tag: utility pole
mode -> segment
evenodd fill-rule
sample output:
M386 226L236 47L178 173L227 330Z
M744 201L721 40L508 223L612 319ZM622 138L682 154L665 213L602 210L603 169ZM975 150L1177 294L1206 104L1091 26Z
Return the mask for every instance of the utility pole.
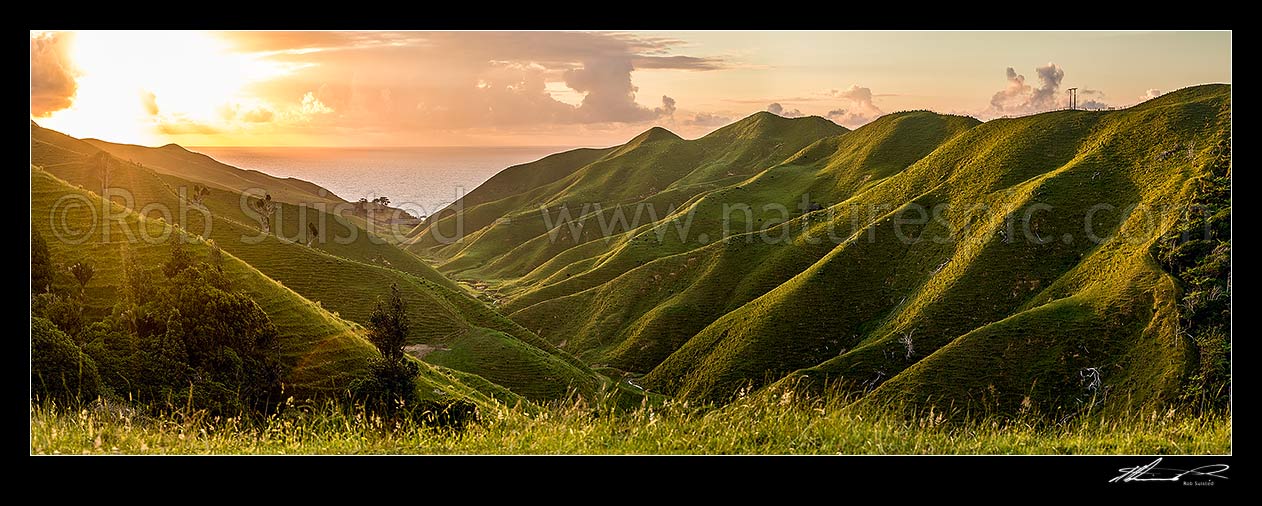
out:
M1070 110L1076 110L1076 90L1079 89L1075 87L1073 88L1068 88L1067 90L1070 96Z

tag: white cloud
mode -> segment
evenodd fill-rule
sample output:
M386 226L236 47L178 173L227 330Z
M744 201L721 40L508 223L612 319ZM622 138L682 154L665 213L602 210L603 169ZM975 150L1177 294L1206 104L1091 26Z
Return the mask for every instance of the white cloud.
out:
M1036 68L1039 84L1036 88L1026 83L1026 76L1018 74L1012 66L1006 69L1007 86L993 95L990 104L990 115L1021 115L1047 111L1060 108L1058 101L1061 83L1065 75L1064 71L1059 65L1050 62L1046 65Z
M851 127L856 127L870 122L885 113L873 103L873 94L870 88L853 85L849 88L844 90L833 89L828 91L828 95L848 102L850 106L831 110L827 113L828 118L839 124Z
M302 97L300 111L302 115L307 117L332 113L333 109L327 106L310 91L309 91Z
M780 103L772 103L767 106L766 111L770 112L777 115L788 118L793 118L805 116L799 109L786 110Z
M709 127L726 125L732 121L732 118L703 112L698 112L690 119L683 122L688 125Z

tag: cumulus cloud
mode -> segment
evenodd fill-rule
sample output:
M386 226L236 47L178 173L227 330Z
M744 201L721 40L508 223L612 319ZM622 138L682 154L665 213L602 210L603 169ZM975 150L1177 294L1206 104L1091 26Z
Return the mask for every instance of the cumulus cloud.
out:
M1058 101L1060 86L1065 74L1063 69L1057 64L1049 62L1046 66L1036 67L1036 73L1039 83L1037 87L1027 84L1025 76L1017 73L1011 66L1006 69L1007 86L993 95L990 103L992 111L997 114L1030 114L1059 108Z
M72 34L55 33L32 34L30 40L30 114L39 117L46 117L54 112L70 107L77 92L77 71L70 60L68 50Z
M237 48L295 68L289 77L256 88L270 104L293 103L294 97L303 97L299 106L276 110L278 119L295 118L307 119L312 112L323 111L315 102L337 113L324 115L321 124L338 128L387 130L393 132L439 129L492 128L576 124L591 126L641 123L674 116L678 106L674 98L663 95L660 104L640 104L632 77L637 70L713 71L728 68L728 62L714 57L674 54L681 41L659 37L610 33L543 32L405 32L401 33L315 32L283 34L225 33ZM318 86L319 90L308 101L305 94Z
M693 118L686 120L684 123L691 126L701 126L708 127L725 125L731 122L733 118L702 112L694 114Z
M1104 110L1110 108L1111 106L1104 102L1092 99L1086 100L1082 100L1080 99L1077 105L1078 109L1085 110Z
M582 122L636 122L654 119L658 116L657 112L635 103L635 93L639 89L631 83L631 74L633 67L629 57L620 59L604 59L585 62L582 67L565 71L564 77L568 87L585 95L576 112Z
M253 123L263 123L271 121L274 118L275 114L272 110L262 107L258 107L245 112L240 116L243 121Z
M844 90L835 89L829 90L828 95L834 98L848 101L851 106L844 108L839 108L829 111L827 117L837 123L852 127L860 126L869 122L884 114L882 110L873 103L874 96L870 88L853 85L849 88Z
M1160 96L1164 93L1157 89L1148 89L1145 94L1140 96L1139 99L1140 102L1146 101Z
M1064 71L1059 65L1050 62L1046 65L1035 69L1040 81L1040 86L1034 89L1030 101L1034 104L1055 104L1057 91L1064 77Z
M722 60L715 58L695 57L689 56L678 55L674 56L637 56L631 61L636 69L668 69L705 71L710 70L720 70L728 67Z
M153 92L147 91L143 91L141 94L141 102L147 114L154 116L159 115L159 108L156 101L156 96Z
M1103 91L1099 90L1084 88L1077 89L1077 108L1084 110L1103 110L1108 109L1112 106L1104 101L1105 95Z
M793 118L805 116L806 115L797 109L787 110L779 103L772 103L767 106L766 111L770 112L777 115L788 118Z
M858 102L871 103L873 95L870 88L853 85L849 89L843 90L834 89L830 90L830 95L839 98L843 98Z
M672 119L674 118L674 114L676 110L676 100L663 94L662 99L662 106L654 109L656 115L660 118L664 118L668 117Z
M332 113L333 109L327 106L309 90L301 99L301 103L300 112L305 116L311 116Z

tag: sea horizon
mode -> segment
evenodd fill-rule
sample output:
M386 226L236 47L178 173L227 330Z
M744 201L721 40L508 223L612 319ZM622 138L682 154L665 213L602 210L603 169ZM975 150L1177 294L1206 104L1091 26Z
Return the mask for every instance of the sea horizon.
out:
M259 171L277 177L292 177L320 185L339 197L351 202L364 198L370 200L383 196L390 198L391 205L418 215L433 214L508 167L534 161L571 148L556 146L502 146L480 147L454 146L344 147L322 146L310 147L288 146L185 146L189 150L209 156L220 162L243 169Z

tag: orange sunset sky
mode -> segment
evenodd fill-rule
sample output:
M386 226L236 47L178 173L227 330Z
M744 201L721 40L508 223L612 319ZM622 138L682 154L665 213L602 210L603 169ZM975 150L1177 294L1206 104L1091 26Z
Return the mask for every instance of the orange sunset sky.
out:
M192 146L464 146L492 145L603 146L619 143L656 124L691 139L756 111L767 110L786 116L819 115L853 128L891 111L922 109L987 118L1028 114L1066 106L1066 88L1078 87L1080 107L1125 107L1180 87L1231 80L1231 32L629 32L251 32L31 31L31 120L75 136L151 145L174 142Z

